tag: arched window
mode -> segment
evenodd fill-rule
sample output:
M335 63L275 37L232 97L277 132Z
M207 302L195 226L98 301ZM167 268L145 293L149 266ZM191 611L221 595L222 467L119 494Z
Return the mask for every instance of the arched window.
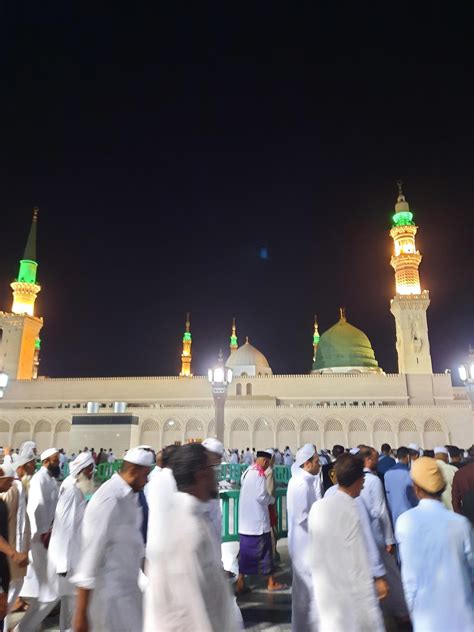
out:
M242 385L241 383L237 383L236 386L236 394L237 396L241 396L242 394Z
M246 394L247 396L251 396L252 394L252 385L249 383L247 383L246 386Z

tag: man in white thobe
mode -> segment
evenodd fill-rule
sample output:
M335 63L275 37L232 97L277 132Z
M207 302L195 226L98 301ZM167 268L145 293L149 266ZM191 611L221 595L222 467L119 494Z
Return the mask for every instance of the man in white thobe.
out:
M144 556L144 542L141 529L143 519L137 493L143 489L154 460L152 452L133 447L125 453L121 471L104 483L93 496L86 509L83 521L80 561L72 582L78 587L73 624L74 632L139 632L142 628L142 595L139 585L139 577Z
M316 501L314 479L320 468L318 454L313 444L305 444L296 454L295 462L292 467L292 476L288 484L287 493L288 533L288 545L292 566L292 631L297 632L304 631L309 632L317 630L317 612L315 603L311 569L309 562L309 546L308 517L311 507Z
M404 596L400 573L394 554L394 548L395 540L388 507L385 496L382 482L376 472L378 460L378 453L374 448L363 446L356 455L364 464L364 487L360 495L367 508L371 521L372 530L386 571L386 578L389 588L388 597L382 601L382 610L403 622L407 622L409 618L408 610Z
M252 453L248 447L247 447L245 452L243 456L243 463L249 466L253 464L253 457Z
M373 578L358 512L355 501L364 484L363 466L360 460L349 454L342 454L334 465L339 486L335 493L313 504L309 516L308 523L310 538L310 560L318 618L318 632L382 632L384 627L376 593Z
M20 595L32 599L26 614L14 630L18 632L36 632L41 622L51 610L54 605L55 595L49 586L47 568L47 555L59 491L57 480L60 474L59 459L59 451L55 448L49 448L40 455L42 466L32 478L30 483L27 507L27 512L30 524L31 536L30 564Z
M93 477L94 463L91 453L83 452L70 464L70 474L63 482L59 491L59 495L48 553L48 575L51 588L55 590L57 599L61 599L60 614L60 632L70 632L72 628L72 618L74 607L74 596L75 588L70 580L78 564L80 555L82 523L86 506L85 495L93 491Z
M177 450L170 461L178 490L172 497L167 509L165 533L160 534L159 543L155 545L153 560L147 559L147 572L154 572L155 581L152 588L150 584L145 591L144 632L175 632L179 631L214 632L233 632L239 629L229 588L224 576L221 560L216 547L209 516L209 502L217 490L216 479L208 451L199 443L185 445ZM150 532L149 543L153 536Z
M464 517L446 509L440 499L446 484L435 460L428 457L421 457L413 463L411 472L416 494L420 501L418 506L405 512L398 518L395 529L401 560L403 586L413 625L414 632L463 632L474 629L474 590L473 586L474 570L473 534L469 521Z

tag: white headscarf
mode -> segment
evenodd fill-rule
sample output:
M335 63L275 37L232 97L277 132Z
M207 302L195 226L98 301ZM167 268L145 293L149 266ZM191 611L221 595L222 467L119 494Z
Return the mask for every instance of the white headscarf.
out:
M294 476L299 472L302 465L316 454L316 449L314 444L307 443L296 452L295 461L291 467L292 475Z
M94 464L94 460L90 452L83 452L76 457L76 459L69 464L69 471L71 475L75 477L78 476L80 472L92 464Z

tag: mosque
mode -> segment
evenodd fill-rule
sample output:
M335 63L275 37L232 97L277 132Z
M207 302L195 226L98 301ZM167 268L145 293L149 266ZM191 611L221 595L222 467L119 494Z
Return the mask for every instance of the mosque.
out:
M234 370L225 408L224 440L227 447L242 449L246 447L290 446L294 450L308 441L326 449L337 443L349 446L366 443L379 447L385 441L395 447L414 442L426 448L448 443L466 447L473 443L473 410L463 387L453 387L450 374L433 374L428 333L427 312L430 302L428 290L422 288L419 271L422 256L416 248L415 239L418 228L400 186L390 233L395 248L390 262L395 274L395 294L389 306L395 320L399 373L388 374L379 366L369 339L365 333L348 322L343 309L337 322L321 335L315 321L313 340L313 364L306 375L274 375L265 355L247 340L239 347L235 320L232 325L229 355L225 364ZM85 446L112 448L118 455L132 445L149 444L158 448L172 443L198 440L215 434L214 402L207 377L192 376L192 335L188 316L182 343L182 368L179 376L102 378L49 378L39 375L41 317L35 314L35 299L41 288L37 281L36 241L37 213L35 209L24 256L20 262L18 278L12 282L13 304L10 312L0 312L0 370L9 376L0 404L0 445L18 447L22 441L34 438L40 451L53 445L73 452Z

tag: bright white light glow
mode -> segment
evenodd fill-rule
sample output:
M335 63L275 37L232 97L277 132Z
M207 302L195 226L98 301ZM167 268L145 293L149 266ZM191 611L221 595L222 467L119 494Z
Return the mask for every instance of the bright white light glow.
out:
M473 362L470 366L469 373L470 371L470 379L474 380L474 364Z
M6 387L8 383L8 379L9 379L7 374L3 372L0 372L0 388L4 388Z
M214 377L213 381L216 383L224 383L224 369L221 367L216 367L214 370Z
M212 384L213 378L213 373L212 369L209 369L208 372L208 378L209 382L211 382Z
M229 385L232 381L233 373L232 374L232 369L228 368L227 371L227 382ZM474 364L473 367L474 369Z
M467 369L465 365L462 365L458 367L459 376L461 380L462 381L466 381L468 377L467 374Z

